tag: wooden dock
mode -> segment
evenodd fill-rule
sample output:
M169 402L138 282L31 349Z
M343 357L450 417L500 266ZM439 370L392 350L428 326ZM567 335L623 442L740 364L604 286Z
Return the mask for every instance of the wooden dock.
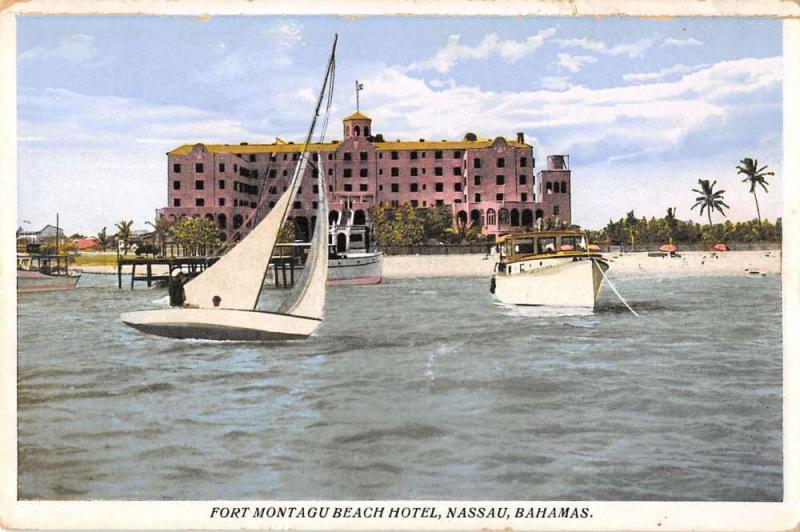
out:
M118 288L122 290L123 280L123 270L124 266L130 266L130 289L133 290L136 282L141 281L145 282L147 287L151 287L155 282L168 281L172 274L177 270L191 277L197 276L218 260L218 256L212 257L154 257L118 258L117 265ZM275 288L289 288L293 286L295 281L295 270L302 267L295 256L278 256L271 259L270 264L274 272ZM167 274L153 274L153 266L167 266ZM137 269L142 273L137 274Z

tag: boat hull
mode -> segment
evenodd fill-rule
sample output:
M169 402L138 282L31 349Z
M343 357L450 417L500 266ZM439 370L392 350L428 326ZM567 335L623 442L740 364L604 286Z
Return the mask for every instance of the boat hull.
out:
M357 254L349 254L345 257L329 259L327 285L355 285L378 284L382 281L382 253L361 253Z
M564 307L594 307L602 284L603 276L599 269L608 270L608 265L605 261L597 259L576 259L569 257L542 260L536 259L511 264L506 267L512 273L499 273L494 276L495 296L500 302L517 305L553 306Z
M121 314L121 319L125 324L148 334L180 339L195 339L267 342L306 338L316 331L322 321L317 319L268 312L225 309L171 308L163 309L139 311Z
M31 271L17 270L17 292L22 293L69 290L76 289L80 275L48 275L35 271Z

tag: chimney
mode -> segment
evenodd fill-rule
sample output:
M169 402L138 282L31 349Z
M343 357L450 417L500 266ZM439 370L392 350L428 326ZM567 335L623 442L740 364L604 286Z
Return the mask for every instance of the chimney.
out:
M523 144L524 144L525 140L524 139L524 133L522 132L517 132L517 142Z

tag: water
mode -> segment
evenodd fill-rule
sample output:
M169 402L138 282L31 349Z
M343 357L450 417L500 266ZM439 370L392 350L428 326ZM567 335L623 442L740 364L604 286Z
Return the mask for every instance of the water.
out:
M117 291L113 276L84 276L77 291L19 296L19 498L26 499L403 499L719 500L778 501L782 499L782 374L780 278L710 277L619 279L614 283L642 317L636 319L605 287L596 313L587 315L546 315L492 304L487 279L416 279L389 281L382 285L330 287L325 321L315 338L273 345L170 340L144 335L120 323L119 313L154 306L165 290Z

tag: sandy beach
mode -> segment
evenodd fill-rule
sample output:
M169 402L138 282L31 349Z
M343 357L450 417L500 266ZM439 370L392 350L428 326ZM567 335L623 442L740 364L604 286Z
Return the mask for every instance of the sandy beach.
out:
M759 251L735 251L718 253L700 252L684 252L675 257L652 257L643 252L631 253L608 253L603 255L610 263L609 278L643 275L745 275L754 270L762 273L775 274L781 272L781 250L763 250ZM384 257L384 279L443 277L486 277L491 275L497 255L465 254L461 255L408 255ZM81 266L73 268L76 272L91 274L116 274L116 266ZM153 274L160 275L166 274L166 266L153 266ZM130 267L124 269L125 275L130 273Z

